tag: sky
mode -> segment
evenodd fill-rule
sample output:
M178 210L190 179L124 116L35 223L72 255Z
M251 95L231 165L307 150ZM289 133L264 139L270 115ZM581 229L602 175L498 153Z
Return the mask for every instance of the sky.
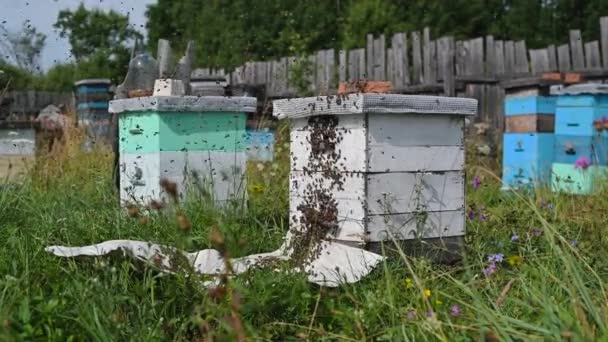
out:
M71 60L68 41L59 37L59 33L53 27L58 15L59 11L67 8L75 10L82 1L86 8L100 8L106 10L112 9L125 15L129 13L130 23L145 36L145 11L148 4L156 3L156 0L0 0L0 21L8 31L19 31L24 21L29 19L34 27L47 35L46 46L43 52L41 62L43 70L47 70L52 64L67 62Z

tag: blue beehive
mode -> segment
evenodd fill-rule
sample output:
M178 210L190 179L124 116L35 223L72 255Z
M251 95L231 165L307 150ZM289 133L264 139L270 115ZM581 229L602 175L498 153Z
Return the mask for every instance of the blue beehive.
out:
M552 97L538 96L529 96L523 97L509 98L505 100L505 116L518 115L550 114L555 114L556 98Z
M554 146L554 127L553 118L555 111L556 99L552 97L537 96L506 98L505 103L505 112L507 132L503 136L503 189L517 188L548 184L550 180Z
M573 174L591 174L583 169L577 169L575 165L578 159L587 158L591 163L591 169L595 170L604 169L608 160L608 136L604 122L608 121L608 87L601 84L580 84L552 91L553 95L558 95L556 112L556 116L554 160L552 167L553 180L552 184L553 190L579 194L589 194L594 187L590 185L595 182L595 177L572 177ZM569 180L574 184L569 185L565 183Z
M550 177L551 167L553 156L554 134L550 133L513 133L509 134L504 134L503 157L503 188L517 188L531 186L535 184L548 184Z
M86 132L85 149L89 149L94 145L98 143L110 143L112 139L110 135L110 128L111 116L108 111L109 102L112 96L110 91L111 81L107 79L86 79L75 83L75 92L77 116L79 126L85 129Z

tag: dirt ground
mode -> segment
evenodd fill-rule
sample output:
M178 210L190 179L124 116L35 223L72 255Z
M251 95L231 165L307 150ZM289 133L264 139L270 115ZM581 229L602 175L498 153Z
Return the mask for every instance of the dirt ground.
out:
M13 181L20 180L34 164L35 160L34 156L27 156L5 155L0 155L0 184L4 183L7 181Z

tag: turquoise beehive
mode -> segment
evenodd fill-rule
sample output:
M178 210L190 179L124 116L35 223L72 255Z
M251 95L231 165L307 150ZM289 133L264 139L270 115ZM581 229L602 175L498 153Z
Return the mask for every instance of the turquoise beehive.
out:
M246 191L245 171L246 161L246 113L256 111L257 99L248 97L198 96L152 96L110 101L110 112L119 114L119 149L120 195L122 203L133 202L144 204L154 200L167 200L168 195L160 185L162 179L166 179L176 184L180 198L185 199L189 189L204 189L217 203L244 198Z

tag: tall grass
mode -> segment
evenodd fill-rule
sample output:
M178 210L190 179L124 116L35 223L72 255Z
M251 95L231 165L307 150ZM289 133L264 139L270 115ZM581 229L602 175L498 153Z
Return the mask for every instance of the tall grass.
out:
M608 198L605 188L588 197L555 194L540 188L532 195L500 192L500 183L485 169L471 167L468 172L469 184L474 174L482 179L478 190L468 184L466 200L473 217L467 221L467 241L462 263L449 267L407 257L405 253L387 261L361 282L332 289L309 284L303 275L266 269L255 269L228 282L228 291L209 291L202 285L203 277L185 272L166 276L147 266L122 257L62 259L43 252L46 245L86 245L110 239L130 239L147 240L194 250L216 246L218 237L232 256L275 250L288 227L288 162L287 129L279 128L275 162L249 164L249 203L247 212L221 212L203 201L188 202L183 208L193 228L184 232L174 216L153 213L148 218L127 216L120 210L111 178L112 156L101 150L87 155L80 152L75 141L61 154L41 160L25 183L1 191L0 199L0 340L54 340L144 341L237 340L244 334L250 340L423 340L466 341L480 338L484 340L561 340L584 341L606 340L608 259L606 235ZM494 275L484 276L490 254L505 254ZM468 165L478 165L477 160L469 160Z

